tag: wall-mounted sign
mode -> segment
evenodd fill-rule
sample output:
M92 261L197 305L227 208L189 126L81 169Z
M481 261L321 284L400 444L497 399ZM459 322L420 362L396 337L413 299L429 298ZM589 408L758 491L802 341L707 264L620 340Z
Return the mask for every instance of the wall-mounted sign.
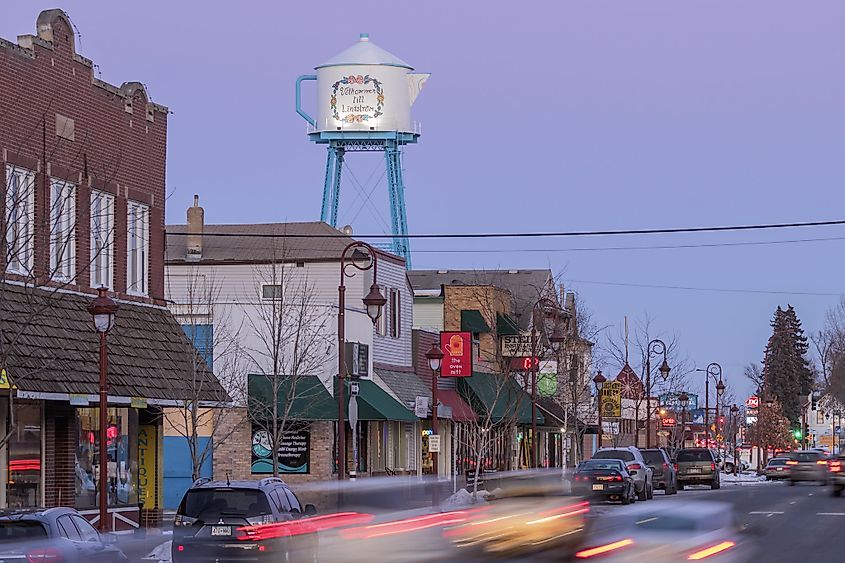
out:
M516 335L502 335L500 339L503 357L531 357L532 343L531 334L527 332Z
M156 495L157 467L157 431L155 425L139 425L138 436L138 475L139 499L145 508L152 509L158 507Z
M346 372L347 376L366 377L369 375L368 371L369 349L368 345L355 342L346 342L346 354L345 358Z
M280 473L289 474L310 474L310 431L306 429L299 429L283 432L279 445L276 460ZM269 432L253 424L253 435L251 453L252 461L251 470L252 474L273 474L273 465L271 441Z
M429 452L434 453L439 453L441 450L441 439L440 435L432 434L428 436L428 448Z
M416 416L419 418L425 418L428 416L429 408L429 397L423 396L416 396L415 399L414 411Z
M472 340L471 333L467 332L440 332L440 346L444 356L441 365L441 377L472 377Z

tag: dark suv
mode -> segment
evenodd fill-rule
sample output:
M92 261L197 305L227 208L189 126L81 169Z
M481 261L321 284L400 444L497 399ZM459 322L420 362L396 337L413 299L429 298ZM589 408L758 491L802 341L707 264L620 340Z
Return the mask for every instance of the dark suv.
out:
M175 515L172 549L172 561L317 561L317 535L307 525L307 517L316 514L315 506L309 504L303 507L296 496L280 478L266 478L259 481L220 481L198 480L186 493Z
M662 489L666 495L676 494L678 489L677 474L674 466L665 450L661 448L653 449L642 449L641 452L645 460L652 469L653 473L653 484L656 489Z
M71 563L124 563L128 561L125 555L115 544L115 536L101 537L98 531L83 517L76 510L69 508L52 508L44 510L35 509L19 511L9 510L0 511L0 561L19 561L23 562L44 561Z
M711 489L720 489L720 477L718 466L721 460L708 448L685 448L677 451L676 456L678 489L683 490L684 486L698 484L709 485Z

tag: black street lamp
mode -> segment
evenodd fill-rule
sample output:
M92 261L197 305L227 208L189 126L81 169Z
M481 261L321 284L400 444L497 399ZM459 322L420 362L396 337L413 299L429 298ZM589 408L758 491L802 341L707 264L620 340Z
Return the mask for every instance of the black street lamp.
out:
M107 335L114 326L118 305L108 295L108 289L104 287L99 287L97 296L88 307L88 312L92 315L94 327L99 336L99 365L100 369L99 378L99 518L98 527L101 532L109 531L108 520L108 417L108 379L107 375L108 363Z
M666 381L670 373L670 368L667 361L667 348L665 343L659 339L653 339L648 344L646 351L646 434L646 440L647 448L651 448L651 420L652 416L651 407L651 356L663 354L663 361L659 367L659 371L664 381Z
M733 438L734 450L733 455L734 461L733 465L734 469L734 475L736 475L738 471L739 460L738 453L737 439L738 427L738 415L739 409L736 404L733 404L730 409L732 417L733 423Z
M601 394L604 384L607 380L602 374L600 369L597 374L593 379L593 380L597 393L598 428L598 449L602 449L603 434L602 411L602 398Z
M717 381L716 388L718 398L724 393L725 386L722 382L722 368L717 362L712 362L704 369L699 368L694 371L705 373L705 417L704 415L706 443L709 448L710 427L709 416L710 412L709 407L709 382L711 377ZM717 398L715 417L715 424L716 436L718 436L719 401Z
M432 436L438 435L438 405L437 386L438 372L440 371L444 354L438 345L433 342L430 349L425 355L429 363L429 366L432 371L431 382L432 404L431 410L432 414ZM432 458L432 472L435 477L439 474L439 470L437 463L437 453L429 451Z
M353 276L355 272L349 272L347 268L352 267L360 271L373 270L373 282L367 295L363 299L367 314L374 324L378 321L386 301L377 284L377 256L375 250L368 244L362 241L354 241L345 247L342 253L340 263L340 282L338 288L339 301L337 322L338 326L338 377L339 381L337 397L338 411L337 427L338 463L338 480L344 480L346 472L346 452L345 421L346 417L345 392L345 379L346 375L345 352L345 279ZM367 260L363 265L355 260L355 252L362 249L367 252ZM356 429L352 428L353 436Z

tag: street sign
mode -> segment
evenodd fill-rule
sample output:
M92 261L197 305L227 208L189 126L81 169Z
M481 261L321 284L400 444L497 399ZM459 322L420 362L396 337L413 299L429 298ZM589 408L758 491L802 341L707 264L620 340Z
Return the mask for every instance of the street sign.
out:
M606 381L601 390L601 404L600 408L603 417L610 418L616 418L621 417L621 400L622 384L618 381Z
M472 336L470 332L440 332L440 346L444 356L441 366L441 377L472 377Z
M525 332L518 335L502 335L500 338L503 357L531 357L532 340L530 332Z
M429 404L429 397L423 396L415 396L415 402L414 406L415 410L415 415L419 418L425 418L428 416Z
M429 448L429 452L434 453L439 453L441 450L441 444L440 435L432 434L428 436Z

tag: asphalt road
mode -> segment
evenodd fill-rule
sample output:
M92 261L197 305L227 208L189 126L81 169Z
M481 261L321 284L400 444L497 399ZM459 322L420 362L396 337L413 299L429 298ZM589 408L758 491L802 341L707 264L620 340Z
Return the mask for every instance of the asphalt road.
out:
M682 502L693 500L712 500L731 504L734 508L737 520L742 525L748 525L755 531L752 535L756 551L753 561L777 563L836 563L845 562L845 497L835 498L831 496L829 487L801 483L789 488L785 482L751 484L723 484L721 489L712 491L702 487L685 490L674 496L665 496L660 492L655 492L653 503ZM614 510L611 506L598 505L595 510L599 515Z

